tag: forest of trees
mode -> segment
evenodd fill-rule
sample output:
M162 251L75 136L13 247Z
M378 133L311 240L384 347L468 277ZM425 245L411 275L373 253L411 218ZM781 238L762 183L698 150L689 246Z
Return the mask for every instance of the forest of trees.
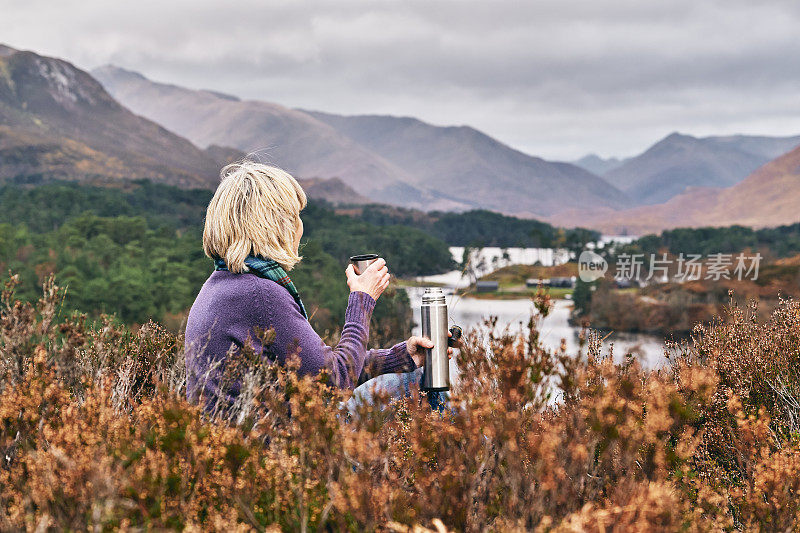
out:
M648 254L667 251L675 255L680 253L689 254L700 254L704 256L715 253L738 253L748 249L754 252L759 251L763 254L775 257L787 257L800 253L800 223L778 227L757 229L741 226L694 228L681 228L663 231L660 235L646 235L625 248L624 253L641 253Z
M419 211L379 205L369 205L361 208L358 218L369 223L379 225L401 225L419 228L453 246L531 247L581 249L585 243L596 241L600 236L599 232L580 228L570 229L559 228L538 220L517 218L486 210L474 210L462 213L440 212L423 213Z
M151 317L177 328L213 266L201 248L203 219L212 191L183 189L141 181L110 189L60 181L36 187L13 185L0 186L0 270L21 275L18 296L32 301L41 295L41 284L48 275L54 272L60 285L67 287L64 311L78 310L96 316L101 312L113 313L124 323L142 323ZM381 253L396 275L419 275L443 272L454 266L446 243L415 228L380 227L334 213L328 205L311 201L302 214L305 230L301 252L305 259L290 273L313 316L312 321L321 333L342 324L348 292L343 271L350 254L366 252ZM396 338L411 325L408 301L404 291L387 291L374 314L386 338Z

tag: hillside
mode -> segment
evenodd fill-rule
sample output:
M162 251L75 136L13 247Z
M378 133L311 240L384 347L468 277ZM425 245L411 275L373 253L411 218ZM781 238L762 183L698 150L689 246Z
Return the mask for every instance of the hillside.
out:
M325 179L318 178L300 179L298 181L303 188L307 196L311 198L323 200L335 205L342 204L350 205L357 204L366 204L373 203L369 199L359 194L337 177Z
M690 189L662 204L619 211L574 212L561 214L551 219L553 223L568 225L581 225L609 233L616 234L625 231L634 234L657 232L665 228L740 225L762 227L785 225L800 222L800 146L764 165L737 184L728 188L702 188Z
M608 171L603 175L605 179L628 194L638 204L656 204L664 202L684 192L691 187L729 187L739 182L762 165L800 144L800 137L778 137L736 136L699 138L673 132L641 154Z
M715 206L706 213L695 214L702 220L707 220L716 225L729 225L735 222L745 225L760 226L773 226L800 221L800 146L758 169L736 186L722 191L716 199Z
M621 207L627 203L626 196L600 178L583 169L568 163L551 162L522 153L470 127L441 127L428 124L414 118L370 115L360 116L344 116L308 111L314 117L329 124L339 131L399 166L409 171L411 184L418 187L427 186L451 198L480 207L515 215L531 217L550 214L566 208L583 208L593 206Z
M242 101L235 97L209 91L188 89L172 85L154 82L137 73L108 65L91 72L114 97L134 111L189 139L202 148L212 145L229 146L253 155L258 160L277 164L299 178L339 178L359 192L377 201L404 202L418 205L423 193L405 184L408 178L404 171L342 135L329 126L304 113L271 103L258 101ZM445 208L458 206L441 204Z
M144 178L182 186L207 186L216 180L218 168L214 159L184 139L150 121L135 115L115 101L93 77L65 61L0 45L0 180L42 181L57 178L88 181Z

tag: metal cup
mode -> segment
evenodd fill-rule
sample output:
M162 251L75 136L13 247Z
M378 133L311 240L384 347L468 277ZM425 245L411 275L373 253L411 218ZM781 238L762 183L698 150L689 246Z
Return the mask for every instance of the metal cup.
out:
M355 273L359 275L371 264L379 258L378 254L363 254L350 257L350 261L354 268Z

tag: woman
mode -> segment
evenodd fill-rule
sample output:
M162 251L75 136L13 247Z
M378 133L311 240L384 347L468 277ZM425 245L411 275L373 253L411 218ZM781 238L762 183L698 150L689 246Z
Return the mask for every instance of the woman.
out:
M204 252L215 261L216 269L204 284L191 308L186 325L185 348L188 375L187 392L191 399L201 398L208 410L219 404L232 405L239 391L239 383L228 383L221 377L227 361L248 342L257 354L282 364L294 353L300 358L299 375L315 375L325 368L330 372L333 386L350 389L381 374L415 371L423 362L423 349L433 345L430 340L415 336L388 349L366 350L370 318L376 302L388 285L390 277L384 259L379 259L358 276L350 264L345 271L350 293L340 340L335 349L326 346L310 324L299 293L287 274L300 260L299 247L304 227L299 215L306 204L306 195L295 179L281 169L249 161L227 165L221 172L222 180L208 207L203 237ZM274 329L274 339L267 344L258 330Z

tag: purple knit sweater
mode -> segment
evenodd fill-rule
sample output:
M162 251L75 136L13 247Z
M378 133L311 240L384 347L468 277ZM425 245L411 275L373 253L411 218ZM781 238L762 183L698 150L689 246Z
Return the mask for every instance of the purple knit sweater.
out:
M257 352L283 365L288 354L298 354L301 364L299 371L301 375L314 375L324 368L330 371L334 385L350 389L380 374L413 371L416 367L403 341L389 349L366 350L369 333L369 323L376 300L364 292L354 292L350 294L340 341L334 349L326 346L301 313L299 307L287 290L279 284L249 273L236 274L226 271L214 271L204 284L191 308L186 325L185 348L187 371L187 395L195 399L201 392L208 406L218 398L231 402L239 392L239 384L235 383L226 390L220 390L220 377L229 348L240 349L248 340ZM254 332L256 327L275 330L275 340L268 346L263 346Z

